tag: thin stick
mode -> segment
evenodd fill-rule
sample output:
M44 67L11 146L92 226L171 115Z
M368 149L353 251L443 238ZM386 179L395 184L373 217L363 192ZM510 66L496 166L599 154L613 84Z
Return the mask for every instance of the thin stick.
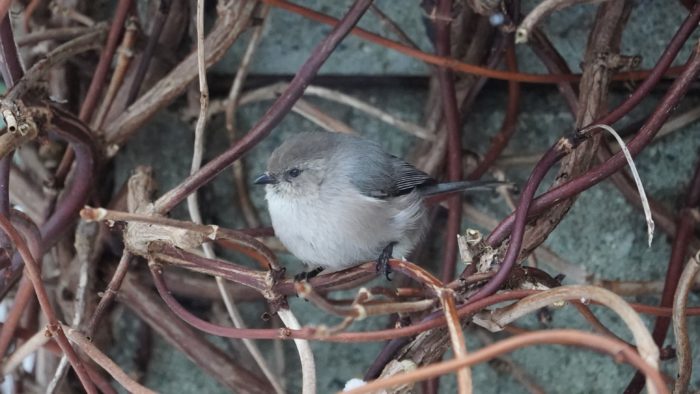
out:
M127 273L129 264L132 256L128 250L124 249L121 256L115 271L95 310L86 330L88 336L91 337L95 334L97 327L102 317L106 312L108 308L116 297L119 289Z
M87 338L77 330L69 327L64 327L68 337L71 341L77 344L83 352L106 371L130 393L149 394L155 394L156 392L143 386L134 380L106 355L101 351Z
M197 53L200 96L200 110L196 125L193 157L191 167L190 174L196 173L201 166L204 147L204 134L206 126L209 101L209 92L206 77L206 67L204 51L204 7L203 0L197 0L196 26L197 34ZM245 338L243 342L277 393L283 393L284 389L267 364L252 340ZM216 283L230 318L236 327L245 327L239 312L235 305L223 279L219 276L215 276ZM197 193L193 192L187 199L188 210L194 223L202 223L201 213L198 204ZM216 257L211 243L204 243L202 247L206 257L212 259Z
M351 33L360 38L388 48L433 65L445 67L455 71L495 79L531 83L556 84L562 82L575 82L581 79L581 74L539 74L517 73L483 67L458 61L453 58L440 56L424 52L383 37L360 28L354 28ZM283 0L262 0L266 3L278 8L292 12L327 25L335 26L339 23L337 19L302 6ZM650 76L653 71L631 71L616 74L612 79L624 81L645 79ZM681 68L673 67L665 72L666 75L676 75Z
M492 345L471 353L467 357L434 364L414 371L371 382L356 389L344 393L351 394L375 393L382 389L398 386L442 375L466 366L475 365L489 360L511 351L528 346L543 344L558 344L588 348L611 355L616 361L622 359L645 373L654 384L657 393L668 393L663 377L658 370L643 360L631 347L614 339L576 330L543 330L535 332L519 335L497 342Z
M74 312L71 327L75 329L80 329L86 309L86 297L88 281L88 272L90 265L90 258L89 254L76 245L76 257L79 264L79 275L77 288L75 294ZM47 393L53 393L57 390L67 371L69 366L67 357L64 354L61 358L55 373L46 390ZM77 245L77 238L81 236L80 232L81 226L94 226L96 225L83 222L79 224L76 236L76 243Z
M316 376L314 356L308 341L301 339L293 339L300 357L302 372L302 394L316 394ZM289 329L296 330L300 330L301 326L296 318L289 309L279 309L278 315L282 321Z
M302 96L305 88L326 60L359 20L373 0L356 0L343 19L322 42L318 44L308 59L295 76L287 89L275 102L246 135L235 145L208 163L199 171L186 179L155 202L155 212L161 213L168 212L191 193L213 178L271 132L274 127L279 123L288 112L296 101Z
M643 321L630 305L620 297L610 291L592 286L580 285L570 285L556 288L527 297L515 304L492 312L489 316L490 320L498 326L503 327L511 322L524 315L556 302L568 300L593 300L602 304L615 311L626 324L632 333L640 354L646 362L658 369L659 357L659 351ZM650 393L654 393L654 386L647 375L647 387Z
M700 271L700 251L698 251L695 256L688 261L681 275L675 295L673 306L673 329L676 340L676 351L678 376L674 385L673 390L673 394L681 394L687 392L692 373L692 349L689 340L686 313L688 297L690 291L694 283L694 280Z
M190 174L196 173L200 169L203 155L204 135L207 119L207 113L209 102L209 92L206 77L206 64L204 58L204 23L203 19L204 7L203 0L197 0L196 16L197 44L197 62L200 97L200 105L199 114L195 129L195 135L193 155L191 165ZM195 223L202 224L196 191L187 197L187 204L190 215Z
M579 4L592 4L599 3L607 0L544 0L531 11L522 21L516 31L515 44L526 43L530 33L537 23L543 18L555 11Z
M260 24L254 27L246 50L242 58L229 92L225 105L225 124L228 134L229 139L233 145L237 137L236 111L238 107L241 93L243 89L243 85L248 73L249 67L256 50L262 37L262 33L266 22L270 7L267 5L263 5L258 16L263 20ZM244 160L239 160L233 163L233 173L237 194L242 212L248 226L252 228L260 227L260 220L257 212L251 200L244 172Z
M464 338L460 321L457 314L453 290L442 290L440 293L440 299L446 319L448 329L452 345L452 349L456 359L463 359L468 356L466 342ZM460 393L473 393L471 368L465 367L457 370L457 380Z
M135 19L128 19L126 25L126 31L123 36L122 44L118 51L119 53L116 65L106 92L94 120L91 124L95 129L101 129L113 104L119 90L121 88L134 56L133 51L137 36L138 30Z
M106 126L104 132L108 143L122 144L131 135L150 119L158 111L168 105L182 93L197 76L197 58L196 53L190 55L176 66L169 74L144 93L120 115ZM205 42L206 48L207 64L211 65L220 59L248 25L249 20L256 5L255 1L246 1L242 2L226 1L223 6L219 8L221 12L214 27L209 33Z
M79 378L83 386L88 393L97 393L96 389L85 368L80 359L66 338L61 326L58 321L43 283L38 265L36 261L33 257L26 243L6 217L0 215L0 227L12 241L16 247L25 264L26 272L34 287L40 305L49 323L47 327L48 332L55 336L56 340L63 351L66 355Z
M17 366L21 365L25 358L29 356L52 339L42 331L39 331L27 340L22 343L22 345L16 348L3 363L2 368L2 372L3 376L6 376L14 371Z

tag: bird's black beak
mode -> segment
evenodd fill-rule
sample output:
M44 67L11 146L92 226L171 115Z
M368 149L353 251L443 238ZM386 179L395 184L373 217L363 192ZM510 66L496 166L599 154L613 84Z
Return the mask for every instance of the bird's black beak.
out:
M261 185L274 184L278 183L278 180L272 175L266 172L255 179L254 183L257 184Z

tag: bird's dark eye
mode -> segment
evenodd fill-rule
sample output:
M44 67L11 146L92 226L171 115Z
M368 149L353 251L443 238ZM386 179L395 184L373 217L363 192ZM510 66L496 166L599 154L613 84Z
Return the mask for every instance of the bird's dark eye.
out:
M299 176L301 172L301 170L297 168L293 168L287 171L288 176L294 178Z

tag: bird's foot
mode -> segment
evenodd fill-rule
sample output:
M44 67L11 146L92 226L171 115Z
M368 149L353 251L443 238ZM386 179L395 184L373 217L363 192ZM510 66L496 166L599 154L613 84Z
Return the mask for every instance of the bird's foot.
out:
M279 269L275 269L270 264L269 269L270 271L272 276L273 282L276 283L283 279L285 275L286 271L286 267L279 267Z
M396 242L392 242L386 246L381 253L377 260L376 268L377 272L384 272L385 276L388 281L391 281L390 275L392 270L389 264L389 260L392 256L393 252L393 248L396 244Z
M325 268L319 267L309 271L302 272L300 273L295 275L294 278L295 281L304 281L312 278L316 276L321 273L324 269Z

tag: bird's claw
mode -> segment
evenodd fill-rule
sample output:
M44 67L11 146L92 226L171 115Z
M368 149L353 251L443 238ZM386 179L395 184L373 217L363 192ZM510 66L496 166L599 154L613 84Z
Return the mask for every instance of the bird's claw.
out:
M390 275L392 272L391 266L389 264L389 260L392 256L393 248L396 243L392 242L384 248L377 260L376 269L377 272L384 272L385 276L388 281L391 281Z
M299 273L294 276L294 280L298 282L308 280L316 276L322 272L323 268L321 266L310 271L306 271Z

